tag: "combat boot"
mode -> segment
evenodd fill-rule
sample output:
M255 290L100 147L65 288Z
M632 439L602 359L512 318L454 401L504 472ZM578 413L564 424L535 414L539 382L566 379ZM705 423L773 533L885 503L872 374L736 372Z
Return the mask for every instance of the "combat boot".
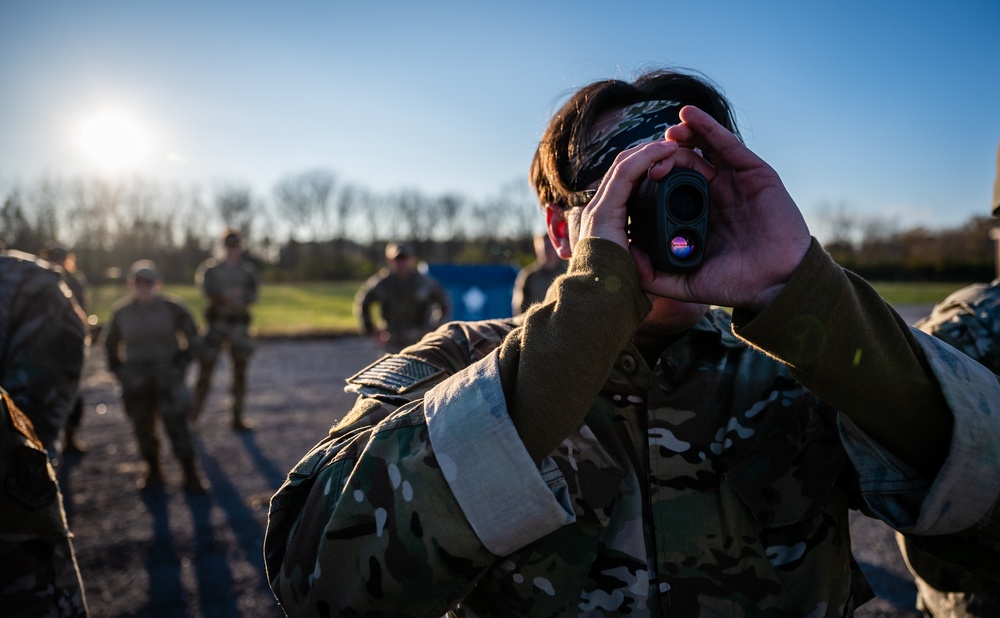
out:
M242 403L238 398L233 406L232 428L236 431L244 432L252 430L253 424L251 421L243 417L243 410Z
M143 491L157 491L163 488L164 484L164 479L158 458L146 459L146 470L142 478L138 480L136 484L139 489Z
M208 486L202 479L197 467L195 459L191 457L181 460L184 481L183 482L183 490L190 495L202 495L207 492Z

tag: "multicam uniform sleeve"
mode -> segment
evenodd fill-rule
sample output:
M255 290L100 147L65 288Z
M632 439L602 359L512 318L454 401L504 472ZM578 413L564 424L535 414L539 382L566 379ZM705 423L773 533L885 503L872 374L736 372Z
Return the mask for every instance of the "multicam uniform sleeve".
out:
M449 353L449 340L428 346L427 340L384 361L365 378L371 381L348 418L298 464L271 503L265 549L269 581L284 610L291 615L440 615L456 605L500 558L575 520L565 481L545 450L567 426L578 426L618 352L617 346L606 369L594 369L595 358L577 354L555 365L547 355L517 354L526 338L547 324L566 335L571 329L552 316L560 312L551 306L507 335L500 348L468 343L470 366ZM564 372L568 390L585 392L563 407L579 417L536 430L547 435L527 446L521 437L536 429L511 417L509 402L521 406L521 419L551 403L538 393L538 407L524 407L530 393L521 393L519 364L544 363L536 384L551 384ZM622 283L615 273L596 274L592 268L600 261L581 258L578 270L565 279L568 293L593 293L596 302L622 297ZM628 253L599 242L622 272L630 272L635 294L627 295L626 304L641 297ZM584 316L565 315L581 329L597 325L599 306L567 302L567 306L583 307ZM649 306L632 307L636 322L622 329L633 329ZM472 327L450 324L429 336L433 339L450 330ZM574 379L593 381L597 372L597 383L581 389ZM381 386L376 373L386 368Z
M943 535L983 528L995 536L1000 528L1000 380L987 369L943 342L906 325L863 280L841 269L814 243L796 274L772 305L755 317L733 312L738 334L790 365L797 379L839 411L844 446L860 476L862 496L869 511L904 533L919 535Z

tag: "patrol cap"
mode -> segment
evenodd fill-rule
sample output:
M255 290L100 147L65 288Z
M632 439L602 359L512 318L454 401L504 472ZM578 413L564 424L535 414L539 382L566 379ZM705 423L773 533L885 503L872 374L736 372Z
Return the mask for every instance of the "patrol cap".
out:
M151 260L145 259L134 262L129 269L128 280L133 282L142 281L149 283L156 283L159 279L155 263Z
M404 243L399 243L391 242L386 245L385 254L388 259L393 260L402 257L408 257L414 255L409 245Z
M229 228L223 234L223 245L226 247L236 247L240 246L241 242L241 238L239 233L235 229Z

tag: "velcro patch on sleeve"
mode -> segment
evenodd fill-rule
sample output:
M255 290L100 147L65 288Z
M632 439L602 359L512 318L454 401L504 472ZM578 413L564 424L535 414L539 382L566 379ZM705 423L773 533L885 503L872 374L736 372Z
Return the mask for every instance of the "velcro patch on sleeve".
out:
M354 375L347 379L348 383L366 387L375 388L397 394L402 394L416 387L445 373L445 371L419 358L397 354L384 356Z

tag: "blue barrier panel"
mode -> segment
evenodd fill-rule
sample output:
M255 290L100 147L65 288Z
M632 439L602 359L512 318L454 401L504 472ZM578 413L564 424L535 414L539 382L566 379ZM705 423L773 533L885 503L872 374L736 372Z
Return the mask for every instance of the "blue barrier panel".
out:
M508 265L472 265L450 264L429 264L428 274L438 280L450 295L453 307L451 320L477 320L512 317L511 307L514 283L518 272L516 267Z

